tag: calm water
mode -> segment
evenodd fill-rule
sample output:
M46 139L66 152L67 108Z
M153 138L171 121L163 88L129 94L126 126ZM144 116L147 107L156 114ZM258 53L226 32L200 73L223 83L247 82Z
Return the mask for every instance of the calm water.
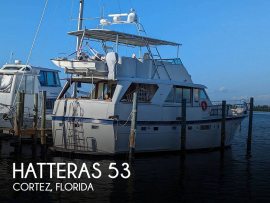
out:
M119 178L113 180L105 177L97 180L83 178L76 182L92 183L95 191L83 192L14 192L11 185L18 180L12 180L12 163L15 162L21 163L38 162L44 161L49 162L74 162L80 165L83 161L89 165L94 162L99 162L102 166L101 170L106 174L108 166L110 162L123 163L125 159L114 159L90 160L90 158L76 159L49 156L44 158L37 156L33 158L29 147L23 147L24 156L18 156L9 153L11 149L7 141L1 140L0 175L0 202L110 202L167 202L194 201L198 202L257 201L261 201L270 202L270 113L255 113L254 118L252 147L250 156L246 156L247 119L243 120L241 131L237 132L232 147L226 150L222 159L220 152L195 153L187 154L185 161L178 155L173 154L160 156L136 157L132 164L132 175L129 179L125 180ZM60 180L44 178L41 182L55 182ZM29 178L23 182L34 182L34 179ZM48 175L48 170L43 173Z

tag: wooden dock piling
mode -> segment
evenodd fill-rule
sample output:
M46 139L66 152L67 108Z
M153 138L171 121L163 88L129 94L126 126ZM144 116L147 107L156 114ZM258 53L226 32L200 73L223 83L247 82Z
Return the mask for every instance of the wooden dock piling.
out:
M185 152L186 148L186 99L183 99L182 101L181 116L182 117L181 122L181 151L184 152Z
M25 93L23 90L21 93L21 108L20 123L21 127L23 127L24 123L24 115L25 101Z
M222 103L222 111L221 126L221 149L224 149L225 145L226 133L226 114L227 110L226 101L223 100Z
M41 145L46 145L46 91L42 91L42 106L41 121L41 138L40 136L41 141Z
M136 90L133 94L133 102L132 113L131 126L129 142L129 157L131 158L133 156L135 149L135 141L136 135L137 119L137 94Z
M33 136L32 134L32 140L34 145L36 145L38 130L37 132L38 128L37 130L38 126L38 95L39 97L38 93L35 93L34 96L34 101L33 116L33 128L35 132Z
M252 132L253 118L253 111L254 103L254 99L252 96L250 99L249 117L248 130L247 146L247 150L250 151L251 149Z
M23 124L24 110L24 93L22 92L18 92L17 104L16 109L16 114L14 118L14 131L16 136L20 136L21 134L21 129Z

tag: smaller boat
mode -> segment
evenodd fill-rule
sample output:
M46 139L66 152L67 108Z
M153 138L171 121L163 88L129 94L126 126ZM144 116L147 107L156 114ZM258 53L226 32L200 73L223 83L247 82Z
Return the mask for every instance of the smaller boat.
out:
M54 106L54 103L58 95L62 88L60 83L59 74L60 71L53 69L45 68L22 64L19 60L15 60L15 64L5 64L0 70L0 128L10 129L13 125L13 117L15 112L17 97L17 93L22 90L25 94L24 104L24 118L23 127L32 127L33 118L34 98L34 94L39 92L46 91L47 93L47 97L46 104L47 114L50 115ZM41 102L41 96L39 93L39 112L40 112ZM50 116L48 116L48 121L46 125L49 126L51 122Z

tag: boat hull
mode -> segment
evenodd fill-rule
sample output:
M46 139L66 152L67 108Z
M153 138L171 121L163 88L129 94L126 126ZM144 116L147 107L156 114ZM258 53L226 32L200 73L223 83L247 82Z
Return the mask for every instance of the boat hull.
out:
M101 155L110 155L128 153L129 151L129 145L130 123L124 123L124 121L106 120L98 120L87 118L75 118L53 117L54 143L53 150L64 152L72 152L84 154ZM139 121L137 127L136 141L135 148L135 153L137 153L171 151L180 151L181 147L181 125L179 121L167 122L155 122ZM195 150L212 148L216 148L220 147L221 139L221 119L211 119L209 120L187 121L186 142L186 150ZM236 131L244 117L232 117L226 119L226 133L225 146L230 146ZM63 126L65 129L63 132Z

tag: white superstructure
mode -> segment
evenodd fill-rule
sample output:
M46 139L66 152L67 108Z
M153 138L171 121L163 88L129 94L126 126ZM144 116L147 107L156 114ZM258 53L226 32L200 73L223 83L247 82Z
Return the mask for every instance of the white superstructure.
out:
M72 32L70 34L78 37L81 42L74 58L60 58L52 59L54 64L65 69L67 73L73 74L71 78L67 81L54 106L52 127L54 140L54 149L58 151L92 154L110 154L127 153L129 149L130 119L133 95L136 90L138 96L137 123L135 152L179 151L181 144L180 140L182 119L181 116L181 103L184 98L187 103L187 124L186 149L193 149L214 148L220 146L221 118L221 106L212 104L205 90L205 86L193 83L191 77L179 58L163 59L156 47L163 46L170 46L177 47L181 44L147 37L104 29L86 29ZM246 109L228 105L226 115L226 136L225 145L230 146L235 132L246 114ZM113 21L101 20L102 26L115 23L130 23L119 19L123 16L130 16L129 21L136 24L137 17L132 9L132 15L112 14ZM135 54L124 56L120 50L120 46L128 48L136 48L140 51L137 58ZM66 94L69 90L74 91L71 97ZM103 51L97 52L98 48Z

